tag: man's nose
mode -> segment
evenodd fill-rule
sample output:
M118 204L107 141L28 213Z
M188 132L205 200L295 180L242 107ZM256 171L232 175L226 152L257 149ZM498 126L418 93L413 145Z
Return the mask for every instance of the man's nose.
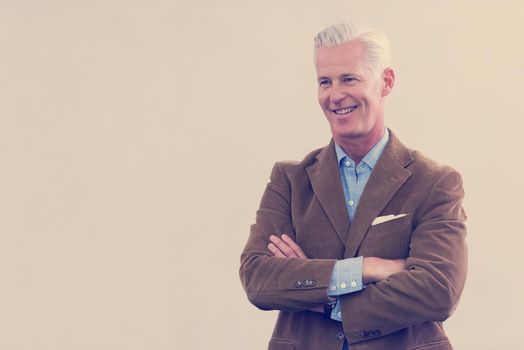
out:
M330 102L335 103L335 104L338 103L343 100L346 96L345 92L341 89L337 87L333 87L333 88L330 95Z

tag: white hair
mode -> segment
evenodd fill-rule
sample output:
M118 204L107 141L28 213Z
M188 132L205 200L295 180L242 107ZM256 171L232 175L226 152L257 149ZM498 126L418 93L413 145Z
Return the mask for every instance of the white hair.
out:
M353 41L360 41L364 46L364 50L365 60L368 67L374 74L378 75L382 74L385 69L391 66L391 48L389 40L383 32L377 29L367 27L353 23L342 23L337 25L329 26L315 36L314 41L314 47L315 61L318 47L330 47L341 46L349 43Z

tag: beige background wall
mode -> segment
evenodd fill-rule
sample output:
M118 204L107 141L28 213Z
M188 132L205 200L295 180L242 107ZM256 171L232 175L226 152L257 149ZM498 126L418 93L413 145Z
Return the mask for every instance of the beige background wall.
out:
M524 309L522 206L523 144L524 23L523 1L168 1L156 0L40 1L0 0L0 350L151 349L265 349L277 314L259 311L247 303L238 278L239 257L273 162L284 159L301 159L308 151L329 143L329 130L316 100L315 74L312 63L312 36L326 25L354 18L382 28L391 39L397 76L395 91L388 98L386 122L406 144L462 171L467 191L465 206L469 216L470 273L459 309L445 327L458 350L518 349Z

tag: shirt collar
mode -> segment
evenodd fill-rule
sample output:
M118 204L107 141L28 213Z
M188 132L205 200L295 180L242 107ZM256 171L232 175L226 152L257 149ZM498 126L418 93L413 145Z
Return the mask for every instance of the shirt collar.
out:
M376 143L364 157L361 161L373 169L377 162L389 139L389 131L386 127L384 134L380 140ZM335 149L339 165L342 159L346 158L350 159L354 164L354 162L344 151L339 145L335 143Z

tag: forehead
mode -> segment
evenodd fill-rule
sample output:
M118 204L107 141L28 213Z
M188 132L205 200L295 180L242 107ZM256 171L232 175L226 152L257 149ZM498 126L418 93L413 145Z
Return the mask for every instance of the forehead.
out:
M364 55L364 45L358 41L354 41L340 46L332 47L320 47L317 49L315 65L318 75L326 75L354 73L355 74L363 74L366 67L363 55Z

